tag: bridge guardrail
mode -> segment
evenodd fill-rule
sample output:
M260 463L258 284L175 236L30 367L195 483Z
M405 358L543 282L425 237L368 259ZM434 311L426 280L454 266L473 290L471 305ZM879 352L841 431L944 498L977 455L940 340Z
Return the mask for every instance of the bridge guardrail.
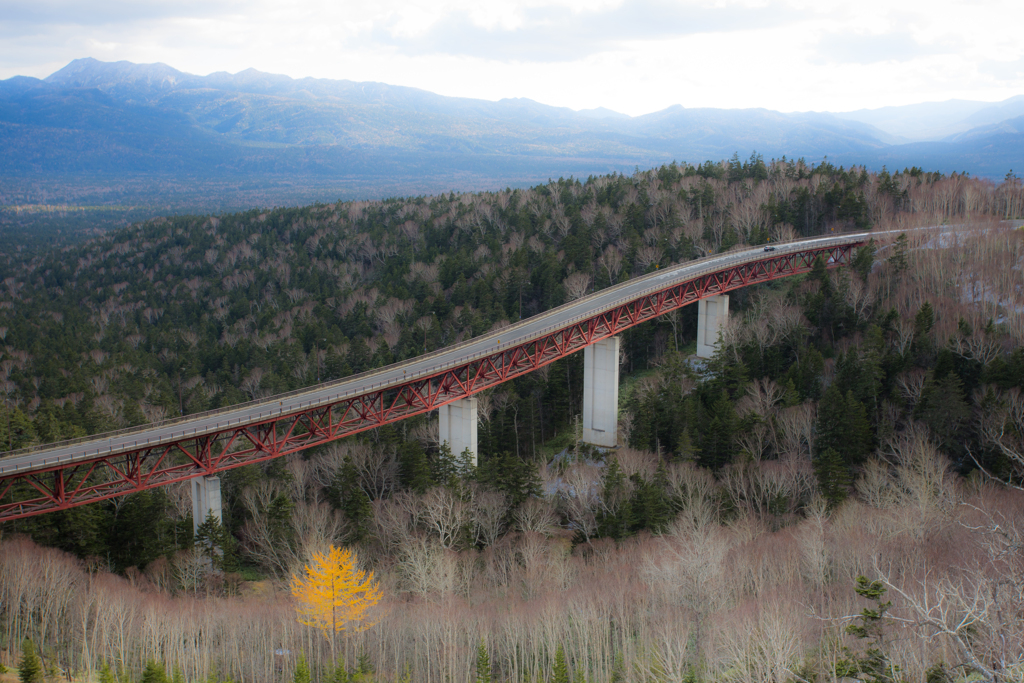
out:
M39 462L26 466L4 467L4 461L21 456L84 444L108 441L121 437L150 432L223 415L229 419L219 421L202 429L194 428L191 435L200 436L217 432L234 424L258 424L264 416L278 416L310 406L314 401L283 406L284 400L350 384L364 378L391 372L466 348L515 332L516 328L526 327L592 300L632 288L646 281L665 280L657 285L634 292L628 299L615 301L544 327L525 336L484 349L419 371L414 374L351 389L315 400L316 404L332 403L429 376L541 338L558 329L570 327L581 320L588 319L628 302L722 269L699 267L726 257L726 263L753 263L793 252L787 248L798 244L810 247L827 247L861 241L870 237L873 233L854 233L838 236L776 243L778 251L763 253L758 250L737 251L732 258L727 254L718 254L679 264L620 283L556 307L520 322L418 357L311 387L302 388L270 397L148 424L64 441L32 446L0 454L0 474L39 467ZM126 439L115 449L113 445L55 457L52 461L43 458L43 466L138 449L140 439L129 444ZM147 438L144 444L154 446L188 437L190 432L186 429L156 438ZM259 412L255 417L250 414L231 419L229 415L266 406L267 410ZM671 277L695 267L699 268L678 281Z

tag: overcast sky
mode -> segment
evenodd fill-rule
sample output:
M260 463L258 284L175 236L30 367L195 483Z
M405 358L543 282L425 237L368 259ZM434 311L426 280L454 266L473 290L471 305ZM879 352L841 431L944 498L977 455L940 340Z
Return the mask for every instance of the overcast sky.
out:
M485 98L526 97L549 104L581 109L602 106L635 116L672 105L842 111L956 98L996 101L1024 93L1023 0L922 1L892 0L684 0L680 2L604 0L359 0L0 0L0 78L21 75L44 77L78 56L105 61L162 62L189 73L234 72L250 68L297 77L309 76L414 86L445 95Z

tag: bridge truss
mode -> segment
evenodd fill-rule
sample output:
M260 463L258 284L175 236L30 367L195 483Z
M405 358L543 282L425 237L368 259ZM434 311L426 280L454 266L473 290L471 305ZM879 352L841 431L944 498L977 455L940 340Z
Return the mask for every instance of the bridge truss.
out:
M429 373L338 398L275 412L268 398L268 412L251 420L151 444L140 439L132 446L65 463L46 464L11 474L0 474L0 522L66 509L283 456L426 412L533 371L569 355L590 344L704 298L746 286L809 271L819 256L831 268L849 263L854 249L863 243L857 242L776 253L766 251L765 258L731 266L640 295L603 310L565 321L535 338Z

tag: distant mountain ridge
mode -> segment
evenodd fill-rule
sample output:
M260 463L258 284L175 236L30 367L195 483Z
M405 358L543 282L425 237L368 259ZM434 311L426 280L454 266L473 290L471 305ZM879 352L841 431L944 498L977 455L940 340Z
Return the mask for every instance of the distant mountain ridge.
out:
M668 153L656 140L686 141L697 151L722 154L734 153L729 137L750 137L730 130L727 121L740 128L752 126L767 132L764 145L800 145L803 138L829 136L858 145L879 146L883 132L863 123L842 121L828 114L781 114L762 109L730 110L708 109L685 109L678 105L645 116L631 117L604 109L579 112L519 98L491 101L441 96L414 88L384 84L308 78L298 79L248 69L233 75L220 72L203 77L187 74L162 64L136 65L127 62L107 63L84 59L75 61L43 81L64 88L96 88L126 102L152 105L187 113L200 126L253 141L295 144L324 144L323 133L332 131L330 142L342 144L359 133L366 114L403 113L402 121L374 120L369 128L376 132L399 123L412 130L432 129L439 122L432 117L455 117L461 121L496 120L514 124L516 137L528 137L538 129L568 133L612 133L651 141L639 145L655 153ZM822 153L813 142L805 153ZM725 129L726 135L718 135L711 122ZM288 117L288 127L280 127L282 116ZM784 154L782 147L763 151Z
M340 190L386 185L423 191L522 184L559 176L625 172L678 160L696 163L758 152L768 158L786 156L845 163L922 165L926 158L934 170L963 170L999 178L1024 155L1024 136L1019 125L989 120L1000 112L1013 114L1024 107L1024 96L985 108L969 103L945 107L979 122L978 128L956 132L947 142L903 144L879 125L913 112L783 113L762 109L731 110L675 107L633 118L604 108L578 112L521 98L491 101L443 96L411 87L276 75L250 69L234 74L219 72L204 76L189 75L164 64L109 63L79 58L43 80L19 76L0 82L0 175L11 177L158 177L257 182L264 178L313 179Z
M859 121L877 127L898 138L898 142L949 140L974 128L993 124L1009 119L1024 115L1024 95L1019 95L997 103L953 99L943 102L932 102L901 106L891 106L877 109L835 113L838 118Z

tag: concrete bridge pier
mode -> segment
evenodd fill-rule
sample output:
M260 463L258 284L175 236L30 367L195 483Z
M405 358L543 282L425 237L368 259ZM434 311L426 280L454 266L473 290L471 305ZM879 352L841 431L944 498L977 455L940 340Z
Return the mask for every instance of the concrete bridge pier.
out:
M193 506L193 529L196 534L200 526L206 519L211 511L218 522L222 522L222 505L220 479L216 476L195 477L190 481L191 485Z
M609 448L617 446L617 418L619 375L619 355L620 337L612 337L584 347L584 371L583 442Z
M439 441L443 443L447 442L453 456L458 459L464 451L468 448L472 454L471 462L474 466L478 466L478 418L477 399L474 395L467 398L457 400L439 408Z
M697 357L704 358L711 358L717 349L719 332L728 320L729 310L729 295L718 295L699 300L698 307Z

